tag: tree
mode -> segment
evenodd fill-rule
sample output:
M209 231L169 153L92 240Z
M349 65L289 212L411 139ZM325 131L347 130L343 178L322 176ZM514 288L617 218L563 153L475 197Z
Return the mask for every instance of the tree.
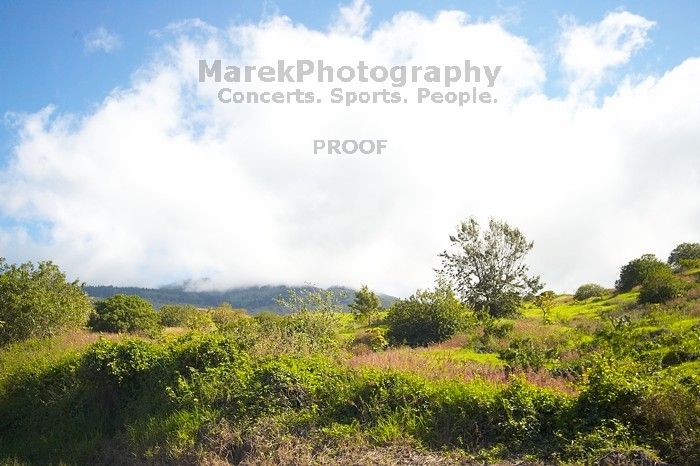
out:
M478 223L473 217L459 224L457 236L450 236L451 243L456 252L451 253L446 251L441 254L442 264L440 275L446 277L462 301L476 310L478 314L489 314L496 317L516 314L524 296L537 293L542 287L538 276L530 276L528 267L524 262L525 256L534 247L517 228L511 227L507 223L491 219L487 231L482 232Z
M59 267L51 262L40 262L35 266L31 261L20 265L8 265L4 258L0 258L0 344L22 340L32 337L45 337L70 329L84 327L92 310L91 302L78 281L68 282Z
M349 306L356 318L366 318L368 326L371 326L372 317L380 308L380 301L377 295L364 284L355 294L354 301Z
M651 276L655 271L664 270L671 272L670 267L662 261L658 260L654 254L644 254L639 258L632 260L621 268L619 279L615 282L615 287L618 292L626 292L643 283L647 277Z
M418 291L408 299L396 301L389 310L387 317L388 329L387 336L392 344L406 344L413 347L426 345L447 340L453 336L467 324L467 309L455 296L452 290L445 284L439 284L434 291Z
M556 295L553 291L547 290L536 296L534 302L535 306L542 310L544 323L549 323L550 320L548 314L551 309L555 306L555 301Z
M160 329L160 317L147 300L135 295L128 295L118 294L95 304L95 312L90 320L90 325L94 330L112 332L142 332L148 334L155 334Z
M700 243L680 243L670 254L668 260L668 264L675 267L682 267L685 263L692 262L696 262L700 263Z

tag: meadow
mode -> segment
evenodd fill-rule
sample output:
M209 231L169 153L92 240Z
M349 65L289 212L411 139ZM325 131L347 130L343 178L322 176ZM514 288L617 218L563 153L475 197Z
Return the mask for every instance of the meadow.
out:
M314 314L299 318L263 314L255 317L234 310L216 329L170 327L155 336L116 334L81 330L9 344L0 351L0 458L7 464L171 463L208 464L427 464L540 463L589 464L605 457L686 464L700 463L699 419L700 367L700 288L696 287L685 297L663 305L637 305L637 291L581 301L559 295L547 323L530 302L525 304L519 317L498 320L499 331L490 331L476 319L451 339L424 347L371 347L368 333L384 327L384 315L379 314L371 328L346 313L330 314L332 324L319 330Z

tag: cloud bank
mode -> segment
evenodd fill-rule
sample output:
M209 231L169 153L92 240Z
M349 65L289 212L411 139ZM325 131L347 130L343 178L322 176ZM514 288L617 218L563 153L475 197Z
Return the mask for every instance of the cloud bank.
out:
M37 113L17 117L18 141L10 164L0 174L0 213L14 221L0 228L0 254L15 260L51 258L86 282L156 286L190 278L208 277L210 286L221 288L266 283L368 284L372 288L402 296L432 283L438 259L458 221L470 215L506 219L536 242L530 265L553 289L570 291L583 282L612 283L622 263L647 251L664 255L680 241L697 240L700 229L700 186L697 160L700 144L700 59L692 57L658 76L627 77L623 68L647 41L653 22L625 11L610 13L598 23L581 26L571 19L561 22L559 67L567 80L568 95L551 98L542 90L554 71L547 68L543 53L498 20L473 22L464 11L443 11L431 18L405 11L369 30L369 7L360 0L342 8L325 31L310 29L276 13L262 21L219 29L199 21L184 21L161 31L165 41L161 55L134 72L132 83L114 92L87 114L71 115L49 106ZM370 105L296 104L225 105L218 102L216 83L197 83L197 60L218 58L228 63L265 64L281 59L321 59L336 66L361 60L386 65L477 63L501 66L497 105L466 107L435 104ZM313 156L312 140L326 138L387 139L387 154L367 157ZM611 69L617 70L613 93L604 97L595 93ZM320 95L338 84L324 83L312 87ZM273 84L276 91L296 84Z

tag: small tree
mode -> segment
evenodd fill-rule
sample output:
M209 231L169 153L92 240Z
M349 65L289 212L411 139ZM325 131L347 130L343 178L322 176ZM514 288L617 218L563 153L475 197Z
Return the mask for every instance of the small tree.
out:
M511 227L507 223L491 219L488 230L482 232L478 223L473 217L459 225L457 236L449 236L455 252L442 252L442 269L439 274L446 278L461 300L481 314L487 313L495 317L512 315L517 312L524 296L537 293L542 287L538 276L530 276L528 267L523 261L533 246L517 228Z
M118 294L95 304L95 312L90 320L90 325L94 330L112 332L142 332L148 334L154 334L159 330L160 324L160 317L149 302L139 296Z
M0 258L0 345L10 342L23 340L32 337L47 337L62 331L84 326L92 309L91 302L78 281L68 282L59 267L51 262L39 262L37 266L30 262L19 265L8 265L4 258Z
M680 243L670 254L668 260L668 264L675 267L682 267L684 263L700 262L700 243Z
M356 318L359 319L363 318L367 320L367 325L371 327L372 317L380 308L380 301L378 296L365 285L363 285L355 294L354 301L349 306Z
M655 271L664 270L671 272L670 267L662 261L658 260L654 254L644 254L639 258L632 260L621 268L620 277L615 283L615 287L618 292L626 292L643 283L647 277L651 276Z
M453 336L467 324L467 311L463 304L457 299L451 289L446 284L439 284L434 291L418 291L408 299L396 301L389 310L387 317L388 329L387 335L391 344L406 344L410 346L422 346L447 340Z
M552 291L547 290L536 296L534 300L534 304L542 311L543 315L543 323L550 323L549 312L555 305L556 294Z

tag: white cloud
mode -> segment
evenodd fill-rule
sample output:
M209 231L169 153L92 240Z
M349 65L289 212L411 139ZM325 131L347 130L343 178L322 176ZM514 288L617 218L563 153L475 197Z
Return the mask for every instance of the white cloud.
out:
M617 83L616 91L596 106L584 97L549 98L541 91L547 78L540 52L497 20L473 23L464 12L448 11L429 18L406 11L360 36L312 30L279 16L219 31L198 23L196 33L179 29L155 62L136 73L131 87L115 92L86 116L66 115L51 107L23 118L14 160L0 176L0 211L16 219L46 225L45 238L38 240L25 227L0 228L0 250L14 260L52 258L82 279L94 283L158 285L182 279L208 277L216 287L262 283L366 284L386 292L404 294L431 284L439 254L459 220L473 213L485 221L489 215L510 221L536 241L531 264L555 290L571 290L581 282L596 281L611 285L621 264L647 250L664 255L677 243L690 240L700 231L700 185L696 159L700 144L700 59L689 59L662 76ZM256 64L311 58L338 65L363 61L379 64L454 64L470 58L473 63L503 66L496 89L499 105L462 107L427 104L341 106L332 104L224 105L215 100L220 84L196 82L199 58L220 58L227 63ZM387 138L388 152L380 157L314 157L311 141L321 138ZM332 84L241 84L242 90L283 90L303 87L325 97ZM595 55L610 67L625 60ZM622 41L620 54L631 53L628 39ZM594 30L607 29L608 15ZM415 85L402 90L412 99ZM596 60L590 74L601 73ZM585 72L573 73L573 83Z
M98 27L98 28L85 36L84 41L85 50L89 52L94 52L99 51L109 53L116 51L121 47L122 41L118 35L109 31L103 27Z
M332 31L342 34L351 35L362 35L366 32L368 20L371 14L371 7L363 0L353 0L352 4L340 7L338 17L336 21L332 26Z
M603 81L606 75L611 69L628 63L633 54L648 43L648 32L656 23L641 16L624 11L618 11L607 14L601 22L587 25L578 25L574 18L565 18L563 22L564 29L559 45L559 51L562 67L571 79L570 92L579 93L590 90Z

